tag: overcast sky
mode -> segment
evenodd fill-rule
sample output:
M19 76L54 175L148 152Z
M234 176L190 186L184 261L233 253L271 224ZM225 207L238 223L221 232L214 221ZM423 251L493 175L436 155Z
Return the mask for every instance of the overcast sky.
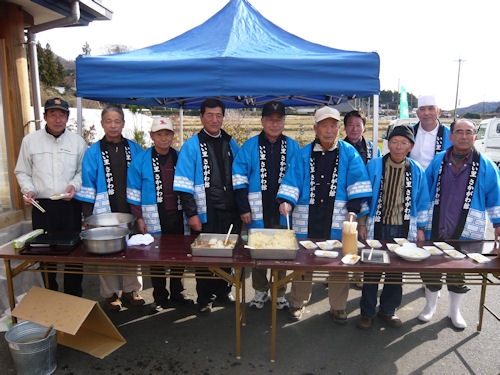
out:
M400 0L370 0L344 1L322 0L248 0L265 17L283 29L309 41L340 49L359 51L376 51L380 55L381 63L380 79L381 89L398 90L398 84L405 86L407 91L417 96L434 94L443 109L453 109L456 95L459 58L465 60L461 66L459 97L459 108L483 101L500 101L500 50L499 45L500 23L500 1L496 0L431 0L410 1ZM47 31L37 35L42 45L49 43L55 53L67 59L75 59L86 40L90 45L92 55L105 54L109 45L122 44L134 49L164 42L202 23L223 7L229 0L104 0L103 4L114 13L111 21L98 21L91 23L89 27L77 27Z

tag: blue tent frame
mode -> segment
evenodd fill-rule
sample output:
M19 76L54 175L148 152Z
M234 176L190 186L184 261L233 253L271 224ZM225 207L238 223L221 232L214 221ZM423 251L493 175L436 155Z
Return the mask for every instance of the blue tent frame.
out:
M360 52L335 49L309 42L285 31L266 19L246 0L231 0L225 7L202 24L164 43L128 52L101 56L79 56L76 61L76 80L78 97L114 103L179 108L199 108L200 103L207 97L217 97L222 100L231 108L259 107L271 100L279 100L288 106L315 105L334 105L349 99L378 95L380 90L379 75L380 58L376 52Z

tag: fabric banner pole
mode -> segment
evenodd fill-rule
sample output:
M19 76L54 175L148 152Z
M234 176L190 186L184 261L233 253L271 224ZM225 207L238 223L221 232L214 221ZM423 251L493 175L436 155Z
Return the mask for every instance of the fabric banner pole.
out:
M372 157L373 159L377 157L378 135L379 112L379 95L374 95L373 98L373 146L374 146L372 151L373 153Z
M81 137L83 134L83 129L82 124L83 126L82 103L82 99L81 97L77 97L77 132Z

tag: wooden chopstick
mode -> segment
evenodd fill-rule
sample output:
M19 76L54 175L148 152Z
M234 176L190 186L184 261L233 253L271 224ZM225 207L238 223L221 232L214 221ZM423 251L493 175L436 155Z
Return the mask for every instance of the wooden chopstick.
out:
M29 198L25 195L23 195L23 197L31 202L34 207L35 207L43 213L47 212L46 211L43 207L38 204L34 199L30 198Z

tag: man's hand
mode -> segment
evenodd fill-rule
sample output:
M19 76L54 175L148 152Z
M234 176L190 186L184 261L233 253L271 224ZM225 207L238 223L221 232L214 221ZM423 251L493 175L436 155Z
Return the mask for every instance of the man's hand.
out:
M284 202L280 204L279 209L280 214L286 217L291 212L292 208L290 204L286 202Z
M137 221L137 225L138 231L142 234L146 234L147 232L147 228L145 222L143 218L138 218Z
M32 203L30 199L32 199L34 200L36 196L35 192L31 191L30 191L23 195L23 200L26 205L32 205Z
M425 235L424 230L418 229L417 232L417 240L418 242L422 242L425 241Z
M188 223L191 229L194 231L200 232L202 229L202 224L200 219L198 215L193 215L195 216L190 217Z
M250 225L251 223L251 214L252 213L248 212L240 215L240 217L242 221L245 225Z
M73 185L69 185L64 192L65 193L69 193L70 195L62 199L68 201L69 201L74 197L76 193L75 188Z
M358 225L358 239L361 241L366 241L367 235L367 230L365 225Z
M355 222L357 221L357 215L353 213L348 213L346 217L346 221L350 221Z

